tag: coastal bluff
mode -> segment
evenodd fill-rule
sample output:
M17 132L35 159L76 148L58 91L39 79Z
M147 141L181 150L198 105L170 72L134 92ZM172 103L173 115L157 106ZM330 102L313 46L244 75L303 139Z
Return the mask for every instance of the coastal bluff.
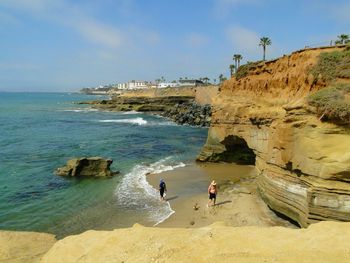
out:
M294 220L301 226L306 227L310 224L323 220L350 221L350 129L349 124L341 125L323 120L307 102L308 96L329 85L322 75L315 76L309 72L317 64L320 54L326 52L343 51L345 47L331 47L300 50L272 61L256 63L252 66L239 78L233 78L223 83L217 97L213 100L211 125L209 129L207 141L197 159L199 161L217 162L222 161L254 164L259 171L258 180L258 189L264 201L274 210ZM350 79L345 76L334 79L335 83L350 84Z

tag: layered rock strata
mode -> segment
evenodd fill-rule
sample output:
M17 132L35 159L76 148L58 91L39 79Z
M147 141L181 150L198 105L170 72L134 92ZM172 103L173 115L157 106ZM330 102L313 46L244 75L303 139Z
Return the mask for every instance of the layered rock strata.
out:
M255 161L256 166L260 172L258 179L258 188L264 201L273 209L289 217L305 227L311 223L321 220L327 220L350 221L350 126L338 126L334 124L322 122L314 113L314 109L307 105L306 98L309 94L326 86L326 82L309 74L311 67L316 63L318 55L322 52L332 51L338 48L324 48L298 51L273 61L263 62L252 69L247 76L238 80L232 79L226 82L222 86L219 94L213 103L212 120L206 144L198 157L198 161L225 161L246 160L251 163Z

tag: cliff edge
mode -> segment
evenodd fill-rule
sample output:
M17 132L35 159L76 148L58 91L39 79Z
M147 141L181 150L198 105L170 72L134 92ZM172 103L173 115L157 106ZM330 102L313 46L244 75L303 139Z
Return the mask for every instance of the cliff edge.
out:
M180 228L148 228L137 225L131 228L119 229L112 231L88 231L79 235L66 237L55 244L42 259L42 263L67 262L160 262L292 262L349 262L350 254L348 246L350 239L350 230L349 223L323 222L311 226L307 229L291 229L280 227L271 227L267 228L257 227L226 227L218 223L206 227L190 229Z
M274 210L287 216L305 228L311 223L323 220L350 221L350 132L349 123L341 125L323 121L316 109L308 104L308 96L330 85L330 81L320 74L312 74L313 69L319 61L321 55L330 52L342 52L347 48L343 46L304 50L298 51L273 61L262 62L249 65L239 77L226 81L221 87L219 94L213 102L212 109L212 120L206 144L198 157L198 161L222 161L255 164L259 171L258 182L258 189L264 201ZM331 83L350 83L350 79L343 75L335 77ZM350 98L344 97L349 102ZM350 57L344 57L349 61Z

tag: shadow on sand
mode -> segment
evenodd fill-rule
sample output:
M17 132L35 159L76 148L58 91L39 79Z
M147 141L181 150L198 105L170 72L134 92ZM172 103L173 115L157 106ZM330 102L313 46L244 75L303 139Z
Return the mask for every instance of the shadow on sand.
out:
M214 206L219 206L227 203L231 203L233 201L229 200L226 200L228 201L223 201L215 204Z
M170 201L175 199L179 197L177 196L172 196L174 197L170 197L165 199L166 201Z

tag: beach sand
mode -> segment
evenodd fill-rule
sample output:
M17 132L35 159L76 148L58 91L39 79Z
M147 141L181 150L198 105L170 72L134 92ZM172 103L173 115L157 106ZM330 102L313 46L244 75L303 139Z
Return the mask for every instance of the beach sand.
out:
M149 174L146 179L153 187L158 188L159 181L162 177L166 182L168 190L166 198L170 204L175 213L166 220L158 225L160 227L184 227L189 228L206 226L218 221L222 222L228 226L282 226L292 228L298 228L288 221L282 219L269 209L266 204L262 201L257 191L256 182L257 170L252 166L246 166L233 164L193 163L184 167L158 174ZM215 207L207 207L208 200L207 187L213 179L218 183L218 193ZM195 205L199 209L194 209Z

